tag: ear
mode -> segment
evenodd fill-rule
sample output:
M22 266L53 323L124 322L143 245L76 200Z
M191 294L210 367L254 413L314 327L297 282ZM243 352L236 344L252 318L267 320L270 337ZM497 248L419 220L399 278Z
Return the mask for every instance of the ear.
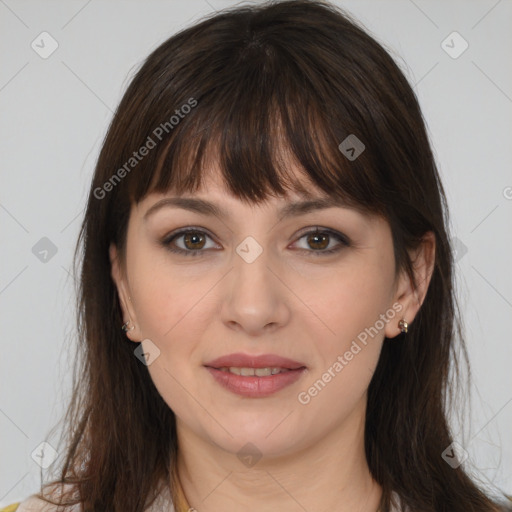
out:
M112 242L109 248L109 253L111 265L111 276L116 286L123 316L123 322L130 322L129 327L135 326L133 329L126 332L126 336L131 340L135 342L139 342L141 337L140 332L140 327L138 323L134 307L131 298L131 293L126 279L126 275L118 254L117 248Z
M430 231L423 236L417 249L409 253L411 258L415 284L405 270L400 274L394 298L394 303L399 303L402 307L397 320L403 319L410 325L416 316L426 296L434 268L435 260L435 250L436 244L434 232ZM388 338L393 338L402 332L396 321L387 323L384 335Z

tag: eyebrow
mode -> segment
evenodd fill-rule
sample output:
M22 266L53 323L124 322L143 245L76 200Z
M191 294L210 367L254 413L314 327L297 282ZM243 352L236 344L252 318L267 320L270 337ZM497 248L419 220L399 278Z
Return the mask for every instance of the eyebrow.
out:
M218 205L209 201L203 199L193 198L174 197L170 198L165 198L157 202L148 209L144 215L144 220L158 211L165 207L180 208L204 215L212 215L222 219L230 216L228 212ZM313 211L344 206L334 198L326 197L288 203L281 208L278 212L278 216L283 219L302 215Z

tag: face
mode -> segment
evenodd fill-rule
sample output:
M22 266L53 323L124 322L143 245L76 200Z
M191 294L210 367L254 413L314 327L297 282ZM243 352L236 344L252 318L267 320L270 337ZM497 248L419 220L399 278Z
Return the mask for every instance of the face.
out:
M134 341L143 341L144 352L149 354L148 370L160 394L176 415L179 433L187 431L216 446L235 454L249 441L268 457L290 454L343 430L349 422L364 415L366 392L378 360L384 336L393 337L399 333L398 321L411 315L406 281L396 276L391 232L388 223L380 217L366 215L338 204L319 209L289 208L290 203L305 201L303 196L294 194L273 198L258 206L241 202L224 188L218 175L210 175L203 189L180 197L212 202L223 214L188 209L165 200L177 197L172 193L150 195L132 208L128 226L125 265L120 266L115 246L111 246L112 274L117 285L125 317L135 328L127 334ZM326 198L323 193L311 185L313 199Z

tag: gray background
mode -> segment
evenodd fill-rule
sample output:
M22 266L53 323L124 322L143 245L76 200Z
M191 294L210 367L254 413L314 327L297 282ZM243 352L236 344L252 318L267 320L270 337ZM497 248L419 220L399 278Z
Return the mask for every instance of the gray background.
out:
M0 0L0 37L3 63L0 70L1 152L0 224L2 231L0 282L2 333L0 420L0 506L20 499L39 489L41 469L30 456L45 439L59 452L58 433L48 434L62 414L69 394L71 355L75 340L71 259L84 207L87 190L99 148L114 109L135 70L142 60L167 37L204 15L236 3L218 0L156 1L38 1ZM512 2L508 0L450 1L337 1L357 17L395 56L419 95L451 206L452 226L458 249L458 286L474 379L471 414L463 432L454 420L455 438L468 452L467 467L487 485L498 486L512 493L512 349L510 326L512 307L512 274L510 270L512 210L512 72L510 67L512 48ZM52 48L49 36L39 36L46 30L59 46L47 59L39 54Z

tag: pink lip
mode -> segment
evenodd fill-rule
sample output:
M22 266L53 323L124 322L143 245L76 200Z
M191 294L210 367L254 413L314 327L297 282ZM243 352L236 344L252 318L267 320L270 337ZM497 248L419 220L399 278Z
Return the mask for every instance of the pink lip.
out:
M306 366L299 362L273 354L251 355L240 353L235 353L212 360L204 365L209 372L218 383L233 393L250 398L262 398L270 395L296 382L306 370ZM268 367L273 368L277 367L290 370L282 373L262 377L254 376L241 376L218 369L227 367L264 368Z
M260 368L271 367L277 367L294 370L305 367L304 364L296 361L273 354L251 355L240 353L235 353L220 357L204 364L204 366L213 368L232 367Z
M260 377L254 376L241 376L225 371L210 367L205 367L218 383L233 393L250 398L262 398L270 395L292 384L298 380L306 370L304 367L273 375Z

